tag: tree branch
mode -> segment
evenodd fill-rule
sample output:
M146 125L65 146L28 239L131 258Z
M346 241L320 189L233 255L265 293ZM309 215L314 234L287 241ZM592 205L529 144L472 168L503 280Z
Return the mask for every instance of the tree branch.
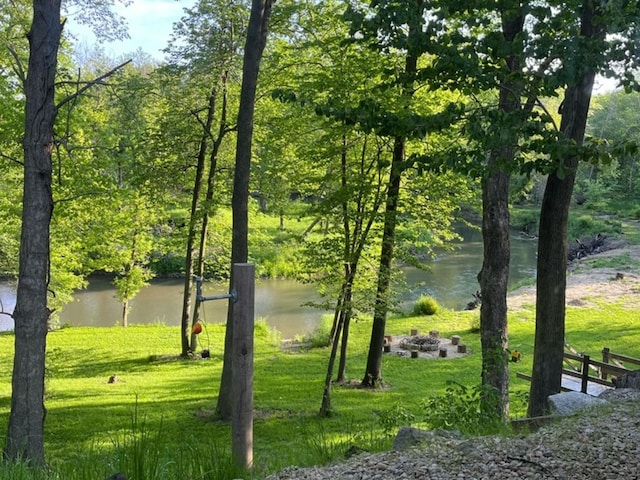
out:
M26 81L26 77L24 69L21 61L16 51L11 45L7 45L8 50L15 61L16 65L15 66L14 71L20 80L23 86Z
M127 61L117 66L111 70L104 74L91 81L86 83L82 88L80 88L74 93L66 97L57 104L56 108L60 109L62 106L78 97L86 91L93 86L102 82L106 78L107 78L131 62L133 60L127 60Z
M13 157L0 152L0 157L3 158L22 166L25 164L23 162Z

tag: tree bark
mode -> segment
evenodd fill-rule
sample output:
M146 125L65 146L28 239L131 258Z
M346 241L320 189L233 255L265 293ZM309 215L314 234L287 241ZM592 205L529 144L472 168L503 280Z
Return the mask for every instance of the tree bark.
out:
M20 459L39 466L45 464L44 433L45 408L44 401L45 354L49 314L47 306L47 293L50 271L50 223L53 211L53 200L51 187L52 173L53 128L57 112L54 101L57 57L62 29L60 18L60 0L34 0L32 25L28 36L30 48L28 71L25 86L24 186L19 274L16 305L13 315L15 326L15 349L12 382L11 409L8 426L4 457L11 460Z
M225 71L221 77L222 87L222 99L221 116L218 131L218 135L213 144L210 157L209 168L207 179L207 189L203 206L202 221L198 251L198 258L195 270L195 275L201 278L204 278L206 249L209 221L211 213L215 188L215 178L217 169L218 155L223 139L228 132L227 125L227 84L228 72ZM191 325L192 327L200 320L200 311L202 307L202 302L196 301ZM198 335L191 333L190 352L196 352L198 344Z
M482 231L484 248L483 263L478 279L480 284L482 301L480 315L480 327L482 351L482 382L483 386L492 388L495 395L487 395L485 408L492 410L500 417L507 421L509 410L509 374L507 353L508 341L507 302L507 293L510 259L509 214L509 183L510 175L505 164L514 161L514 145L504 145L492 150L488 164L488 172L482 183L483 216ZM520 109L520 86L506 79L501 86L499 96L499 109L508 114ZM524 17L519 14L512 18L505 18L508 13L503 13L503 35L506 42L513 43L518 34L522 32ZM520 57L515 55L507 59L508 73L520 71L521 66Z
M564 349L567 251L567 228L570 205L578 162L577 154L567 158L559 158L561 167L548 176L541 208L538 247L537 275L536 325L533 368L528 411L530 417L540 416L548 411L547 396L560 392ZM566 140L573 140L578 146L583 143L595 75L594 69L588 65L581 65L581 71L566 90L562 108L561 133ZM605 32L604 25L597 20L595 8L591 0L584 0L581 18L581 29L580 36L586 39L603 38Z
M397 221L397 212L404 158L405 146L405 140L401 137L396 137L395 141L388 188L379 268L377 288L372 330L365 374L362 381L362 386L373 387L379 384L382 379L381 363L388 306L391 268L393 258L395 239L395 232Z
M232 202L232 245L231 264L248 262L248 202L254 115L256 91L260 64L267 38L269 18L274 0L252 0L252 5L243 60L243 73L238 120L235 169ZM229 301L226 326L224 359L216 410L220 419L229 420L231 416L232 404L232 350L233 328L233 302ZM233 283L233 277L230 282L230 290Z
M197 234L198 216L200 209L200 198L203 182L207 147L215 112L215 104L217 96L217 90L215 86L210 93L208 103L207 116L199 146L191 205L188 235L187 240L185 260L185 276L183 298L183 304L181 320L181 356L186 357L191 351L191 321L190 323L194 268L194 253Z

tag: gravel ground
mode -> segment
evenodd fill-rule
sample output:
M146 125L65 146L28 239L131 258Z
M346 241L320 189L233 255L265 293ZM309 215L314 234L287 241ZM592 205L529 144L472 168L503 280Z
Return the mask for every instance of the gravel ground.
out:
M569 480L640 480L640 392L635 391L625 398L616 400L602 408L557 421L529 435L479 437L470 439L445 437L436 435L421 446L403 452L393 451L376 454L362 454L335 465L323 467L301 468L291 467L271 476L267 480L319 480L324 479L365 480L410 479L449 480L467 479L488 480L548 479Z

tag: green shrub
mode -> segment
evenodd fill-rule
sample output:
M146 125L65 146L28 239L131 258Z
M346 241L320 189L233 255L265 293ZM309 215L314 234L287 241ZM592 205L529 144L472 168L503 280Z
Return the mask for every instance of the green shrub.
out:
M510 220L511 228L530 234L534 234L538 231L539 217L539 210L525 209L514 209L510 215Z
M415 420L415 416L409 410L399 403L395 403L390 409L374 412L378 417L378 422L382 428L385 436L390 437L394 436L399 427L407 426L411 426Z
M436 299L430 296L422 295L414 304L412 312L415 316L422 315L433 315L437 313L440 307Z
M581 239L595 236L596 234L613 235L618 235L622 233L622 226L621 222L607 218L599 218L588 215L582 215L569 221L569 231L568 235L569 239Z
M468 387L453 381L448 381L445 393L431 397L423 402L423 406L425 413L425 420L433 429L440 428L450 430L457 430L464 434L473 435L482 435L500 432L504 427L501 419L497 414L496 404L498 400L495 391L492 387L480 385L473 387Z

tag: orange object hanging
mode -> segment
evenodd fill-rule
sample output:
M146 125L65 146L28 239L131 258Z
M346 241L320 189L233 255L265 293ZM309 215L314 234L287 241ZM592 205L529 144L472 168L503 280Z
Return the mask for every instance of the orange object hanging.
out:
M194 324L192 328L192 334L200 334L202 331L202 324L198 322L199 323Z

